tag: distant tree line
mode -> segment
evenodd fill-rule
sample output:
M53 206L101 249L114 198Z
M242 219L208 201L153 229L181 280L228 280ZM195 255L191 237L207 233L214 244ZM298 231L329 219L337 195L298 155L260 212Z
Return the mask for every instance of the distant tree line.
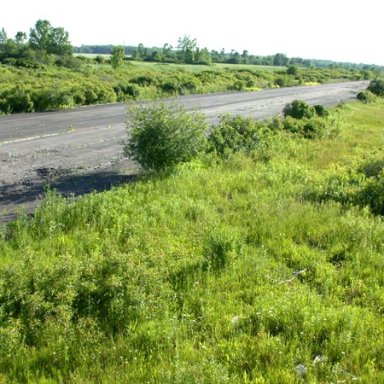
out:
M41 64L54 64L73 68L81 66L81 61L72 56L74 52L80 54L112 54L114 60L110 61L114 67L118 67L121 61L126 59L159 62L197 64L209 65L213 63L242 64L249 64L271 66L296 66L319 68L332 68L374 70L383 70L384 68L374 65L335 62L326 60L313 60L296 57L290 58L282 52L267 56L259 56L251 54L245 49L240 53L234 49L227 53L224 48L220 51L214 50L209 51L206 47L200 48L195 39L185 35L179 38L175 47L167 43L160 47L145 47L142 43L136 46L84 45L80 47L73 47L70 42L68 33L61 27L53 27L48 20L38 20L34 27L30 29L29 34L19 31L13 38L8 36L4 28L0 29L0 63L29 67L35 67Z
M383 70L384 68L376 65L361 64L346 62L337 62L328 60L306 59L298 57L289 58L285 53L277 53L273 55L261 56L250 54L248 50L244 50L240 53L234 49L227 53L224 48L220 51L214 50L209 51L207 48L199 48L196 39L186 36L178 39L178 45L175 47L167 43L162 47L145 47L142 43L135 46L123 46L125 54L131 60L174 63L201 64L221 63L232 64L247 64L271 66L293 66L295 65L310 68L329 68L375 70ZM74 52L81 54L94 54L99 55L112 53L113 45L83 45L80 47L75 47Z
M9 37L3 27L0 30L0 62L17 66L32 67L42 64L49 64L54 63L64 65L73 58L73 48L69 41L69 35L62 27L53 27L48 20L38 20L33 28L30 29L29 34L21 31L17 32L14 38Z

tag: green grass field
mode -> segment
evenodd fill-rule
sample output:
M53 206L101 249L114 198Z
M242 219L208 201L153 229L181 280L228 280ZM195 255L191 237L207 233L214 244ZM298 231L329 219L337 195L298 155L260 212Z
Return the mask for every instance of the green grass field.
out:
M280 71L285 72L288 67L276 66L255 65L247 64L229 64L215 63L211 65L182 64L165 63L157 62L134 61L130 61L128 62L137 68L153 70L162 70L166 71L181 70L179 69L185 70L189 72L196 73L206 70L217 69L226 69L233 70L244 69L252 71L265 71L278 72ZM100 56L105 59L109 59L111 55L107 54L75 54L74 57L82 57L94 59L95 57Z
M344 199L372 182L383 180L384 154L384 105L383 101L372 104L351 103L332 110L331 117L341 133L333 138L310 140L282 132L264 136L259 148L249 155L237 154L224 161L206 157L181 166L172 174L143 176L139 181L104 193L92 194L73 201L50 194L33 218L20 219L0 231L0 383L297 383L384 383L384 276L383 272L384 226L382 217L356 199ZM368 162L376 167L364 173L355 171Z
M140 68L153 69L157 69L167 71L171 71L180 69L185 70L189 72L196 73L207 70L218 70L222 69L235 70L264 71L275 72L285 72L287 68L279 66L264 66L245 64L225 64L217 63L210 65L183 64L161 63L146 62L132 61L131 64Z

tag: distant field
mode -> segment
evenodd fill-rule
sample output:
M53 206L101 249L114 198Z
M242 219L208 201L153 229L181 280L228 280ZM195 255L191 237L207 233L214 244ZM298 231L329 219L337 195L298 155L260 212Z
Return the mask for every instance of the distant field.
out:
M263 66L243 64L229 64L215 63L211 65L192 65L184 64L162 63L143 62L137 61L133 61L129 63L131 63L136 66L143 68L160 70L167 71L171 71L177 69L183 69L190 72L198 72L215 69L222 70L222 69L237 70L245 69L253 71L257 70L277 72L275 71L285 71L287 67L267 66Z
M92 59L98 56L100 56L106 58L110 58L111 55L109 54L101 54L85 53L75 53L74 56L77 57L81 57L92 58Z
M245 69L253 71L255 70L272 71L285 71L288 67L276 66L266 66L246 64L231 64L215 63L211 65L196 65L165 63L150 62L140 61L130 61L131 64L135 66L140 68L153 69L165 71L169 71L182 68L183 69L192 72L200 72L209 69L228 69L232 70ZM75 56L81 56L89 58L94 58L98 56L101 56L107 59L111 56L108 54L75 54Z
M218 63L214 65L220 68L237 69L261 70L270 71L286 71L287 67L281 66L265 66L261 65L243 64L226 64Z

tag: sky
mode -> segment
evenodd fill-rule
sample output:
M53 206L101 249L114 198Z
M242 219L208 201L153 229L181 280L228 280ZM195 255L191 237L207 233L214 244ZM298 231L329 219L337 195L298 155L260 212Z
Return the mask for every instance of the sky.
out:
M28 32L38 19L45 19L50 21L53 27L62 27L68 32L72 45L139 45L162 47L166 43L176 46L178 38L186 35L196 39L199 47L218 50L224 49L229 52L233 49L241 53L246 49L250 54L261 55L271 55L277 53L284 53L290 57L297 57L371 64L384 65L384 51L382 41L382 15L381 0L232 0L172 0L91 0L29 0L3 1L0 13L0 28L4 28L10 38L14 36L18 30Z

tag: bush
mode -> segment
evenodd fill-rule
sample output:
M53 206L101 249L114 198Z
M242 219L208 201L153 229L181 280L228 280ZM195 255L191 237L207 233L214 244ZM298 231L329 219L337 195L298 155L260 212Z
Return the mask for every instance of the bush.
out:
M233 84L229 85L228 86L228 90L233 91L241 91L245 88L245 84L240 80L236 80Z
M16 64L14 64L18 67L29 68L38 69L42 67L43 66L32 58L20 58L16 60Z
M376 178L370 178L367 182L365 186L361 189L357 195L356 202L363 206L368 206L371 210L373 214L384 216L384 175L382 171Z
M313 119L309 119L303 126L302 136L306 138L309 139L321 138L327 136L328 130L329 129L328 125L327 120L318 118L311 118Z
M105 62L105 57L101 55L97 55L94 60L95 60L96 63L100 64L104 64Z
M369 91L378 96L383 97L384 95L384 79L375 79L371 81L367 89Z
M283 110L283 113L285 117L290 116L296 119L310 118L314 116L315 114L315 108L311 106L308 105L308 104L301 100L295 100L286 105Z
M357 169L358 172L364 174L366 177L371 178L371 177L378 178L378 177L383 170L384 168L384 158L381 157L383 156L372 155L369 159L362 162Z
M130 82L136 84L140 86L149 86L155 83L155 79L152 77L148 75L141 75L131 79Z
M316 115L320 117L327 117L329 114L328 110L322 105L315 105L314 107Z
M188 161L203 151L206 145L206 138L204 134L207 127L204 115L197 113L187 113L182 107L176 106L169 107L164 104L159 104L147 106L134 106L130 109L127 124L129 137L124 148L125 154L135 160L143 167L149 169L160 170L173 167L179 163Z
M197 90L199 83L193 78L189 79L187 79L183 81L181 85L181 89L184 89L188 91L189 92L194 92Z
M139 97L140 95L140 88L138 85L134 84L119 84L118 86L114 87L114 90L116 94L118 102L119 101L124 101L130 99L135 99Z
M283 129L294 134L301 136L307 139L315 139L327 137L335 137L338 133L338 127L336 122L332 120L326 118L322 118L317 116L309 119L296 119L289 116L283 121Z
M276 78L274 82L275 85L279 87L284 87L286 83L285 84L285 79L281 77L277 78Z
M357 99L362 102L366 103L370 103L375 101L377 100L377 96L375 94L368 90L360 92L357 95Z
M289 66L287 70L287 74L290 75L297 76L299 72L298 67L294 65L290 65L292 66Z
M161 91L165 92L166 93L174 95L178 93L179 89L179 85L177 81L172 79L170 79L161 84L160 87Z
M259 140L259 132L262 124L251 118L243 117L239 115L234 116L228 115L221 115L219 124L211 131L208 137L208 141L210 145L210 150L215 152L222 157L225 157L232 153L240 151L249 151L257 147Z
M23 87L18 85L0 94L0 111L4 113L15 113L30 112L34 111L34 104L30 96L29 90Z
M72 56L68 55L66 56L60 56L55 60L55 64L60 67L64 67L69 68L75 70L79 70L82 64L82 59Z

